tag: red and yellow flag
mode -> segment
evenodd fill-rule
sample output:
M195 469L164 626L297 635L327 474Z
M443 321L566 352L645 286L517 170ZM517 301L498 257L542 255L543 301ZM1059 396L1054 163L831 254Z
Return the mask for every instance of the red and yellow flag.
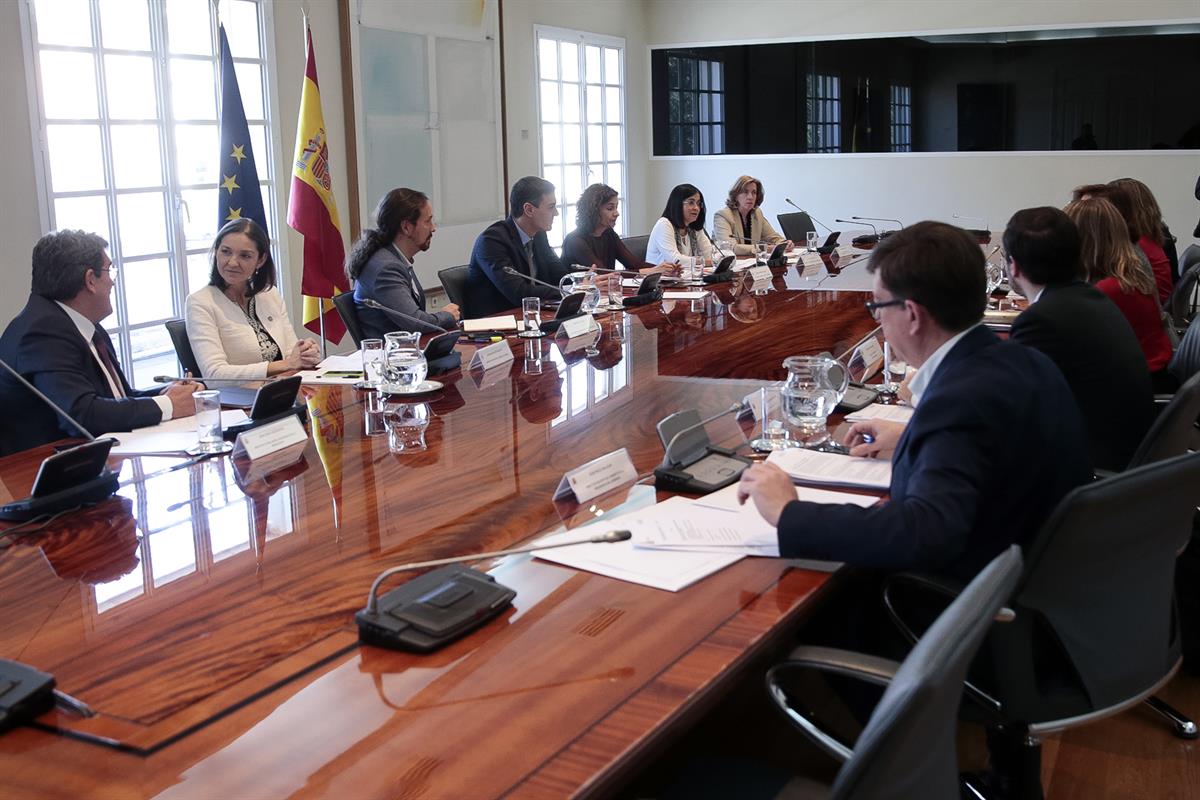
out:
M344 269L345 251L332 187L326 133L323 118L311 32L306 23L305 29L307 53L305 75L302 90L287 218L288 225L305 237L302 275L303 325L315 333L320 333L320 313L325 315L325 337L334 343L341 342L346 329L334 307L331 298L350 289Z

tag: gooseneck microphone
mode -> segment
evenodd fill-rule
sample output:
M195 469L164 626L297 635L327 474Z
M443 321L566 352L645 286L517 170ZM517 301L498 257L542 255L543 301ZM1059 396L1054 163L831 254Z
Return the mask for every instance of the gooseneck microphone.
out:
M520 278L528 282L550 288L556 291L560 291L558 286L549 283L520 272L511 266L507 266L502 269L506 273Z
M878 238L878 228L869 222L865 222L865 218L854 217L849 220L839 218L834 220L840 223L854 225L856 220L864 222L872 229L874 237Z
M880 218L871 218L859 216L852 216L851 219L858 221L868 221L866 220L889 222L893 222L900 228L904 227L902 222L898 219Z
M672 457L672 451L677 442L681 437L718 419L730 414L740 414L749 409L749 404L743 400L734 403L730 407L682 429L675 433L666 445L663 459L659 467L669 469L675 467L676 463Z
M383 305L372 299L367 298L359 302L368 307L380 311L391 318L420 326L427 332L442 334L440 333L454 332L450 329L444 328L411 315L396 310Z
M827 231L832 235L833 230L812 215L807 211L801 208L787 197L784 201L797 210L808 215L810 219L823 227ZM842 220L834 220L838 222Z
M280 378L276 377L256 379L244 378L215 378L185 377L162 375L155 375L151 380L156 383L167 383L185 381L191 381L196 383L211 384L219 384L238 385L259 383L262 384L274 382Z

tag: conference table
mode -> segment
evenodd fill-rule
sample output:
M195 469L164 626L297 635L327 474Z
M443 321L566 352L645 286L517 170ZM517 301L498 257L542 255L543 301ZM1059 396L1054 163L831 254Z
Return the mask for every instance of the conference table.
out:
M786 645L838 575L768 558L746 558L678 592L661 591L519 555L476 564L517 592L512 608L464 638L430 655L360 645L353 620L378 572L400 563L503 549L560 529L608 530L603 516L622 506L665 499L648 478L664 454L654 427L666 415L691 407L706 416L783 377L787 355L845 351L873 329L861 265L805 279L798 268L775 269L767 291L721 285L699 300L673 300L599 316L604 333L591 357L558 339L508 340L515 358L500 370L467 370L474 345L460 343L464 368L438 377L443 390L404 402L424 404L426 449L396 453L366 394L346 386L305 386L311 437L276 470L223 456L167 472L182 456L114 458L123 486L112 499L55 520L38 533L6 537L0 555L0 655L54 674L59 689L90 706L92 717L59 708L0 736L0 796L36 798L389 798L602 796L622 786L747 673L755 660ZM564 472L618 448L626 448L642 480L583 504L551 499ZM0 459L0 489L15 498L27 494L48 446ZM751 428L728 417L707 426L715 442L737 447Z

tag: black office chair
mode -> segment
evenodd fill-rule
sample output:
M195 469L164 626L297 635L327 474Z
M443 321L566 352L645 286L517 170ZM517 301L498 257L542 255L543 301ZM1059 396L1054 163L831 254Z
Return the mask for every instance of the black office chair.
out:
M466 284L469 265L463 265L446 268L438 272L438 278L450 302L459 306L461 312L466 294Z
M956 719L968 666L1001 607L1014 590L1023 568L1020 548L1014 545L983 569L927 630L902 664L880 658L828 648L801 646L768 672L766 682L771 697L789 719L831 755L844 762L828 794L830 798L902 797L955 800L960 797L956 744ZM814 669L887 687L852 749L817 726L813 718L793 708L779 678L797 669ZM1012 617L1006 613L999 618L1006 621ZM798 780L790 788L802 788Z
M1192 244L1185 250L1180 260L1180 278L1164 306L1177 330L1181 335L1200 309L1200 299L1197 294L1200 290L1200 245Z
M1192 376L1200 373L1200 315L1196 315L1188 326L1181 339L1168 365L1168 370L1181 382L1185 382Z
M1041 798L1039 736L1095 721L1143 703L1169 719L1152 696L1176 674L1182 659L1174 601L1175 558L1190 537L1200 489L1200 453L1192 453L1139 467L1077 488L1065 497L1027 550L1025 572L1008 606L1016 612L1015 624L993 628L972 667L966 694L977 703L964 707L964 713L989 725L990 733L1012 745L993 757L1011 780L1010 798ZM901 612L906 591L955 593L947 582L910 574L891 577L885 589L885 603L894 620L909 638L915 640L911 614ZM1177 735L1195 739L1194 725L1191 733L1177 729Z
M353 291L339 293L332 301L351 336L356 348L361 347L361 343L364 338L362 328L357 313Z
M623 237L622 240L626 247L639 263L645 263L647 250L649 241L649 235L637 236Z
M192 377L201 378L201 371L190 344L184 319L171 319L164 323L170 337L178 358L183 370L190 373Z
M789 240L802 243L806 241L807 233L816 230L814 223L808 213L803 211L776 215L784 236Z
M1168 459L1198 448L1200 441L1197 423L1200 418L1200 374L1193 374L1174 394L1150 427L1132 458L1129 467L1136 467Z

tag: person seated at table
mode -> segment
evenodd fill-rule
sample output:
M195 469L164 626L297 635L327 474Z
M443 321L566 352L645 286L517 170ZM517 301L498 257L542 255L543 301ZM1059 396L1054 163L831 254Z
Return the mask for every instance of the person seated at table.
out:
M671 263L660 264L655 267L640 261L627 247L614 230L619 215L618 192L607 185L598 183L588 186L580 197L576 207L576 229L567 234L563 241L560 260L566 265L607 270L613 270L618 261L629 271L641 272L664 271L673 269L675 265Z
M269 248L269 240L261 227L251 219L241 218L226 223L219 231L210 249L210 283L187 297L185 314L188 338L204 378L257 380L284 372L315 367L320 360L319 348L313 340L297 338L276 284L276 270Z
M1135 245L1134 252L1138 260L1139 267L1158 287L1165 281L1170 281L1169 267L1164 268L1161 264L1157 271L1144 250L1137 246L1140 237L1134 233L1137 229L1133 198L1127 189L1115 183L1108 184L1092 184L1080 186L1073 190L1072 197L1073 201L1094 197L1107 199L1114 206L1130 234L1130 241Z
M706 213L704 199L699 189L690 184L679 184L672 189L662 215L653 226L648 242L646 258L649 263L680 263L681 257L699 257L707 264L711 264L713 247L704 230Z
M1009 221L1003 235L1007 277L1012 288L1031 302L1012 324L1010 339L1043 352L1061 369L1086 422L1093 466L1115 472L1125 469L1152 421L1153 401L1150 375L1139 342L1119 308L1104 293L1082 280L1079 232L1070 218L1058 208L1044 207L1019 210Z
M869 508L799 501L790 476L772 463L757 464L742 474L738 498L752 500L763 517L776 528L782 557L815 558L882 570L925 570L965 581L1012 543L1028 544L1064 495L1092 478L1086 433L1077 405L1059 369L1042 352L999 338L980 323L986 303L984 257L974 238L961 229L941 222L921 222L894 233L875 248L867 268L874 276L873 300L868 306L896 353L919 370L911 382L915 412L906 426L875 420L854 423L846 440L855 455L872 455L893 449L889 501ZM1034 469L1038 464L1053 464L1053 469Z
M1155 393L1172 393L1177 387L1177 382L1166 369L1173 351L1165 329L1153 279L1140 267L1137 248L1130 242L1127 228L1116 208L1106 199L1094 196L1072 202L1063 209L1075 223L1081 236L1081 261L1086 279L1115 303L1127 320L1138 340L1150 373Z
M33 248L31 293L26 304L0 336L0 358L96 436L115 431L127 431L194 414L193 392L203 387L192 381L175 382L158 389L135 391L119 367L112 341L100 323L113 312L111 296L117 272L106 252L108 242L98 235L78 230L64 230L43 235ZM0 454L7 455L60 439L80 437L79 431L6 371L0 371L0 400L5 410L5 421L0 427Z
M773 229L761 210L764 194L761 181L748 175L741 175L730 189L725 205L715 213L713 222L714 236L717 241L732 241L734 254L738 256L755 255L757 242L763 241L773 246L786 242L790 251L792 243Z
M388 192L379 202L375 212L377 228L365 230L351 252L347 265L347 272L353 281L357 316L365 338L382 338L385 333L395 331L437 332L431 328L454 329L460 315L459 307L451 302L435 313L426 311L426 297L413 265L415 254L428 250L437 228L429 199L424 193L408 188L397 188ZM366 300L372 300L405 316L394 316L362 304ZM419 319L425 326L403 318Z
M487 227L476 240L472 250L465 288L465 313L472 318L484 317L519 308L524 297L537 297L547 301L559 301L562 296L556 285L568 271L551 248L546 235L552 228L558 212L554 184L539 177L527 176L518 180L511 189L509 198L510 216Z
M1131 178L1123 178L1110 181L1109 185L1119 187L1127 193L1133 206L1131 235L1137 235L1137 245L1147 257L1154 272L1160 303L1165 305L1178 279L1178 258L1175 248L1174 238L1162 217L1161 210L1153 194L1147 185L1139 180Z

